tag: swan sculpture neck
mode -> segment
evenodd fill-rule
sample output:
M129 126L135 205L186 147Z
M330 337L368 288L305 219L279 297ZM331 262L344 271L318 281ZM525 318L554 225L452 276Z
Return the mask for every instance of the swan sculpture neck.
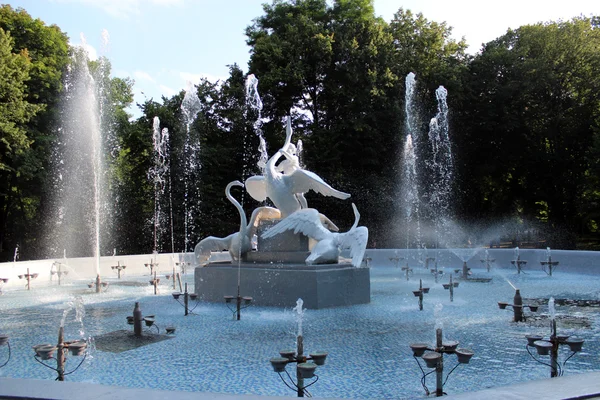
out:
M239 202L231 195L230 191L233 186L245 187L241 182L236 180L229 183L226 187L225 193L227 198L237 209L239 213L240 219L240 235L244 235L246 233L247 225L247 221L245 212L243 208Z

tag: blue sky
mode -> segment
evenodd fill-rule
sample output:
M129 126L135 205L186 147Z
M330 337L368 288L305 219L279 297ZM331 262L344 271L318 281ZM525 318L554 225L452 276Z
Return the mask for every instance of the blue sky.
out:
M244 30L254 19L262 14L262 4L271 0L21 0L1 1L15 7L23 7L33 18L39 18L48 25L55 24L68 34L72 44L82 44L81 34L93 52L111 59L113 75L121 77L129 76L135 80L136 101L140 102L147 98L160 99L161 95L170 96L187 87L187 82L196 82L201 75L212 79L225 78L228 74L228 65L236 63L246 72L249 53L245 41ZM472 53L478 51L481 44L497 38L511 28L536 22L571 18L580 15L600 15L600 0L580 0L559 1L537 0L505 0L499 1L471 0L374 0L376 14L388 21L400 7L422 13L429 20L440 22L445 21L451 26L456 37L466 37Z

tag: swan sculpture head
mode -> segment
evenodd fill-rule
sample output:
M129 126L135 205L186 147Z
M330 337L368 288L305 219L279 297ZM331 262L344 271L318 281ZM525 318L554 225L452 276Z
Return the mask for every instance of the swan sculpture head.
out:
M301 168L297 155L297 148L291 142L292 133L290 120L288 116L286 131L286 140L282 148L277 151L267 162L264 175L249 177L245 183L247 192L257 201L263 201L269 198L280 211L284 218L305 207L306 203L300 196L311 190L323 195L335 197L339 199L349 199L350 194L336 190L314 173ZM282 157L286 158L280 163Z

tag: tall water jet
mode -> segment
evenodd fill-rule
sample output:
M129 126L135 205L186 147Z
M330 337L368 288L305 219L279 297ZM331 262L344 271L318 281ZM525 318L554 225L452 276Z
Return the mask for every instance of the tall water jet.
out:
M167 216L163 210L164 198L166 188L170 193L171 188L166 185L170 182L169 159L169 133L167 128L160 129L160 119L154 116L153 123L153 140L154 162L148 173L148 177L152 182L154 186L154 216L153 220L154 230L154 251L160 252L160 244L165 232Z
M414 237L414 244L419 250L421 247L421 235L419 211L419 200L420 192L417 168L418 115L415 97L415 91L416 85L415 74L411 72L406 76L405 83L405 130L406 134L403 154L401 182L401 187L400 192L403 196L403 211L406 223L406 245L407 251L410 246L411 238L411 232Z
M255 133L259 136L259 151L260 155L258 163L257 163L263 175L268 157L266 142L262 134L261 125L262 122L261 115L263 104L258 91L258 80L253 73L247 76L245 84L246 104L250 110L254 110L257 114L255 121L253 125ZM245 142L243 148L247 148Z
M181 106L182 111L186 128L186 137L184 142L183 157L183 171L182 178L184 182L184 252L188 252L188 245L190 242L190 226L195 219L197 211L197 206L193 207L190 203L190 198L199 199L197 176L201 168L200 158L199 160L200 144L199 140L191 137L191 125L195 121L197 114L201 111L202 107L193 84L189 82Z
M104 188L105 155L106 151L102 129L103 110L102 105L106 90L102 84L96 81L88 65L89 59L88 54L80 47L74 51L72 61L65 75L65 93L62 100L61 116L56 145L53 150L54 184L52 194L55 207L55 224L48 233L53 240L51 257L56 257L59 249L64 249L76 257L94 255L96 272L99 273L101 218L102 211L106 209L107 192ZM106 77L107 59L99 59L94 71L102 81Z
M431 157L428 163L431 177L430 207L435 226L437 243L444 237L448 237L451 214L450 206L454 167L449 131L447 97L447 91L442 85L436 90L437 108L438 110L436 116L430 120L428 137L431 150Z

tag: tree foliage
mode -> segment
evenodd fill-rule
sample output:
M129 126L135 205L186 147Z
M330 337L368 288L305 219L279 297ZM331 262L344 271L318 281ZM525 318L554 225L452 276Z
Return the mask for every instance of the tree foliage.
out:
M456 169L451 213L461 222L488 221L508 218L522 226L534 226L552 247L574 248L576 235L597 234L600 215L600 17L533 24L513 30L486 44L475 56L466 54L467 42L453 39L451 26L401 8L388 23L375 15L372 0L275 0L263 6L263 12L245 29L250 55L247 74L236 64L230 66L228 78L221 82L202 81L193 88L201 106L193 123L186 127L181 107L185 92L138 105L142 115L133 120L129 108L133 100L133 79L112 77L109 60L84 61L79 50L68 47L66 34L31 17L23 10L0 6L0 103L0 249L2 258L9 259L16 244L27 258L41 257L41 221L59 209L50 199L55 178L51 174L51 150L63 145L59 137L64 80L84 62L97 84L103 112L104 180L111 194L105 203L113 218L103 220L102 253L144 253L153 250L153 226L157 204L168 216L163 219L157 251L188 250L207 235L225 236L238 230L238 213L224 195L226 183L258 174L259 132L266 140L269 155L283 144L286 115L291 115L295 141L303 140L302 163L336 188L350 193L361 214L361 223L369 227L371 247L399 247L405 244L396 236L405 221L393 214L406 189L398 186L405 136L405 77L410 71L416 73L418 113L413 132L425 200L434 184L427 163L432 151L427 142L429 118L436 114L435 89L442 84L448 91L450 132ZM155 156L152 139L154 117L170 132L168 196L157 197L149 175ZM319 209L345 230L354 220L349 203L308 193L309 206ZM248 106L245 80L250 72L260 79L258 90L264 105L260 113ZM242 204L248 215L258 204L241 190L231 194Z

